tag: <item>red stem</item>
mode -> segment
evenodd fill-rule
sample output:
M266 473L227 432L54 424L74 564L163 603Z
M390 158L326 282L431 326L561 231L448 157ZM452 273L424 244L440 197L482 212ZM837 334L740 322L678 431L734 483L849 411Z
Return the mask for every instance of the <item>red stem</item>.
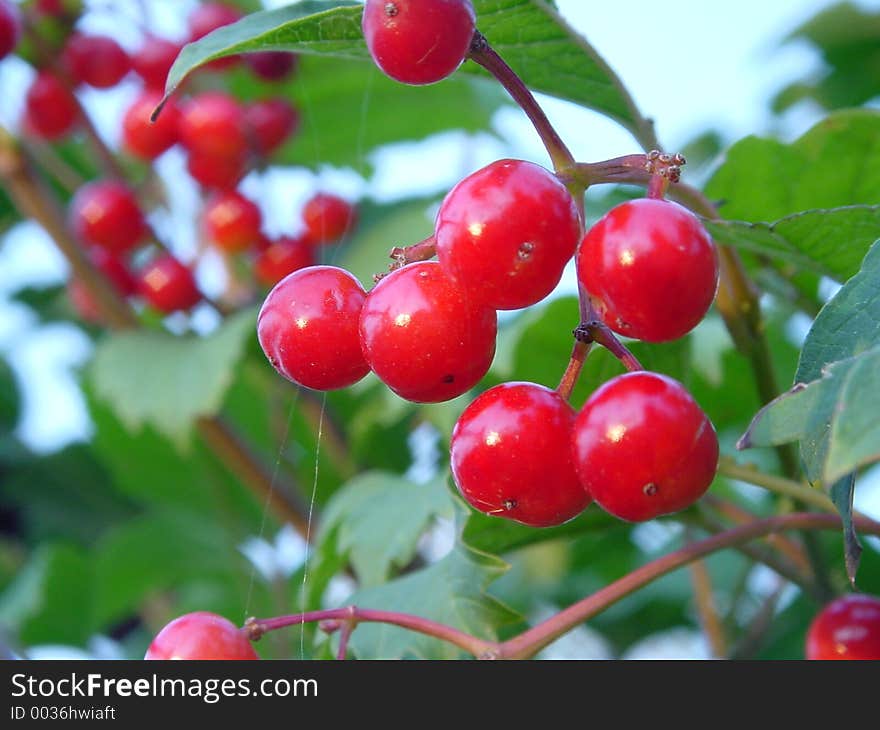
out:
M607 349L631 372L644 369L636 357L621 343L613 332L605 324L600 321L594 319L580 325L575 331L575 337L582 342L596 342Z
M580 375L585 361L591 349L591 343L576 341L571 356L569 363L556 390L559 395L565 400L569 400Z

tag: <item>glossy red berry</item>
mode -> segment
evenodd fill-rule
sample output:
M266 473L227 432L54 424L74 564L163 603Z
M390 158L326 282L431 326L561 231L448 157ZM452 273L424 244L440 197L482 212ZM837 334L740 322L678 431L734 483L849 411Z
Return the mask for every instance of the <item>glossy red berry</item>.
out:
M217 91L209 91L192 98L181 107L182 115L180 123L180 141L189 152L221 158L241 158L246 154L248 147L247 128L244 111L235 98L223 92Z
M219 28L236 22L242 17L242 13L236 8L221 2L206 2L199 5L190 15L188 19L188 24L190 32L190 41L195 41ZM211 62L204 67L213 70L227 69L238 61L238 56L229 56Z
M681 510L695 502L709 487L716 473L719 450L716 433L708 417L680 383L664 375L642 371L624 374L608 381L593 393L576 418L573 437L574 461L582 485L598 504L608 512L624 520L638 522Z
M162 92L164 90L168 73L181 49L180 45L170 40L155 36L147 36L138 50L131 58L133 70L140 76L147 88Z
M21 19L19 11L16 5L8 0L0 0L0 61L11 53L15 48L21 35Z
M296 54L284 51L265 51L243 55L244 60L256 76L267 81L279 81L285 79L292 74L296 67L298 58Z
M418 85L434 83L447 77L459 67L469 50L475 29L475 13L470 0L367 0L364 8L362 28L369 52L377 66L388 76L403 83Z
M497 309L517 309L533 304L548 295L560 281L564 267L575 251L581 230L579 214L573 199L563 184L550 172L538 165L520 160L500 160L470 175L456 185L444 199L436 220L435 235L438 258L445 271L472 296Z
M537 527L560 525L581 513L592 500L581 485L576 474L570 446L575 415L570 405L553 390L533 383L507 383L490 389L473 401L460 416L453 430L451 440L451 466L455 482L466 501L479 511Z
M92 247L88 253L92 263L107 279L122 297L126 297L134 293L136 289L136 281L122 257L98 247ZM102 323L104 319L100 308L88 287L82 281L72 278L68 285L68 295L80 318L87 322Z
M153 160L177 143L180 113L174 98L168 100L156 120L151 122L151 115L162 98L161 92L147 90L137 97L125 113L122 122L122 137L124 147L132 154L144 160Z
M68 39L62 54L62 60L70 76L74 81L87 84L96 88L111 88L120 82L131 69L131 62L126 52L113 38L101 35L88 35L75 33Z
M63 82L50 72L42 71L36 77L26 93L24 124L25 130L32 135L47 140L55 140L61 138L73 129L79 118L79 105L72 92Z
M318 193L305 203L302 213L303 221L310 239L319 244L336 242L352 230L356 221L356 209L345 200L332 194Z
M611 210L586 233L578 253L578 273L580 284L589 295L598 314L611 329L623 335L651 342L661 342L679 338L695 327L707 312L714 298L718 282L718 258L714 244L698 218L674 202L644 198L623 203Z
M72 229L79 239L86 243L102 247L110 251L120 253L128 251L136 246L146 237L147 231L145 219L133 193L125 184L114 180L100 180L87 183L77 191L71 201L69 209L69 222Z
M138 291L145 301L155 309L165 314L179 311L185 311L196 305L202 298L192 270L170 254L161 254L143 268L138 275Z
M259 238L262 221L261 211L255 203L236 191L225 191L214 195L206 202L202 217L202 223L207 239L220 249L228 253L237 253L255 246Z
M366 295L361 285L348 271L332 266L313 266L298 270L281 280L268 294L258 315L257 332L262 349L272 365L282 376L300 385L317 390L332 390L348 387L361 379L370 371L359 346L358 321Z
M253 146L260 155L267 156L280 147L299 127L300 120L299 113L287 100L279 98L275 98L256 102L246 107L245 114L246 122L251 132Z
M219 157L195 151L197 152L190 152L187 158L187 169L193 179L205 188L224 190L234 188L247 172L248 158L246 154L228 157Z
M360 329L362 348L367 361L379 379L402 398L417 402L437 402L451 399L469 390L486 374L494 357L498 318L494 310L471 299L454 284L435 261L409 264L387 275L369 292L361 314Z
M145 660L255 660L260 659L245 632L224 617L208 612L201 611L183 615L168 623L154 638L145 655Z
M287 275L315 264L314 248L305 237L294 238L290 237L283 237L271 243L260 251L254 261L254 273L257 279L266 286L273 286Z
M811 623L806 638L806 658L810 660L880 660L880 598L862 594L849 594L836 599L824 607Z

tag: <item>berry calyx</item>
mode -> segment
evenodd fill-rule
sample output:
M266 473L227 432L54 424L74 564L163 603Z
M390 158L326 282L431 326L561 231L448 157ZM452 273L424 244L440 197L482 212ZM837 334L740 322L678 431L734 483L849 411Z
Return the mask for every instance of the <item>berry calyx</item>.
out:
M300 120L299 113L287 100L279 98L275 98L256 102L245 108L245 119L251 133L251 140L254 147L260 155L267 156L280 147L299 127Z
M287 275L315 264L314 249L306 237L282 237L267 246L259 252L254 261L254 273L257 279L266 286L273 286Z
M481 512L538 527L559 525L580 514L591 502L591 497L580 484L575 469L570 447L575 414L570 405L553 390L533 383L506 383L484 392L468 406L458 419L451 436L451 466L456 485L468 503Z
M144 658L150 660L255 660L259 659L246 633L227 619L214 613L200 611L186 614L175 619L162 628L151 643Z
M227 191L213 195L206 204L203 212L202 223L207 238L220 249L228 253L236 253L255 246L260 236L260 230L262 223L262 213L255 203L236 191Z
M706 314L715 296L719 275L717 251L710 237L696 216L674 202L646 198L626 202L613 208L585 234L579 250L577 260L579 283L589 295L595 310L608 327L622 335L652 342L662 342L679 338L693 329Z
M463 61L468 52L475 29L475 13L470 0L367 0L362 17L362 29L370 55L378 67L389 77L406 84L419 85L435 83L451 75Z
M150 118L153 111L162 99L162 93L147 90L136 98L124 115L122 123L122 137L125 148L132 154L144 160L153 160L177 143L180 114L174 99L169 99L163 108L162 112L154 122Z
M246 121L243 110L235 98L223 92L217 91L208 91L195 96L182 106L182 115L180 123L180 141L188 151L220 158L240 158L247 154L248 145Z
M47 140L57 140L72 130L79 118L79 105L74 95L64 83L49 71L40 71L27 91L25 102L24 127L31 135Z
M335 195L324 193L318 193L307 201L302 212L302 216L309 238L318 244L329 243L339 240L352 229L356 221L356 212L354 207L345 200Z
M880 660L880 598L861 594L850 594L838 598L827 604L813 620L808 630L806 640L806 659L811 660Z
M173 312L189 310L201 301L202 297L191 269L170 254L161 254L140 270L137 278L138 292L148 304L160 312L168 314Z
M347 271L333 266L312 266L293 272L279 282L268 294L258 315L257 332L260 345L271 364L282 376L300 385L317 390L333 390L347 387L362 379L370 370L361 351L358 335L358 322L366 295L360 283Z
M113 180L101 180L88 183L77 190L71 201L69 211L69 224L76 235L83 242L102 247L112 252L121 253L127 252L143 241L147 234L147 228L143 214L133 193L124 183Z
M438 258L444 269L468 294L496 309L518 309L535 303L549 294L560 281L564 267L575 251L581 231L579 214L573 199L563 184L551 173L539 165L524 161L507 159L497 161L465 178L450 191L442 203L436 219L435 235Z
M574 462L583 487L604 510L624 520L638 522L682 510L696 501L709 487L716 473L719 450L716 433L708 417L680 383L664 375L643 371L624 374L605 383L589 398L575 420L573 436Z
M126 52L113 38L101 35L88 35L75 33L68 39L62 54L62 60L70 76L74 81L103 89L110 88L119 83L131 69L131 62Z
M382 278L367 296L360 319L361 344L367 361L377 376L400 397L414 402L438 402L451 399L469 390L486 374L494 357L498 318L494 310L471 299L457 287L436 262L422 262L405 266Z
M142 79L146 87L160 92L164 91L167 75L181 49L180 45L169 40L155 36L147 36L138 51L132 55L131 60L132 68Z
M21 35L21 19L19 11L16 5L8 0L0 0L0 61L11 53L15 48Z
M293 72L297 64L298 56L292 52L280 51L264 51L243 55L244 60L256 76L267 81L278 81L288 78Z

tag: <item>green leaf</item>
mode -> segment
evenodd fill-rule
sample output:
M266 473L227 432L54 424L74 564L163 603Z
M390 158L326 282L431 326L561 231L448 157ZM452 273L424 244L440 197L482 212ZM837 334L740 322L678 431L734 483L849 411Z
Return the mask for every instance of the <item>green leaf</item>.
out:
M385 582L392 574L395 568L402 568L409 564L416 554L419 538L438 516L452 517L452 505L445 487L440 480L421 485L415 484L394 474L370 472L358 476L347 483L328 503L322 518L322 540L335 541L337 555L348 556L361 586L368 588Z
M108 337L98 345L90 370L90 378L96 397L110 405L129 431L136 432L148 425L170 438L181 448L186 447L193 422L200 417L214 415L219 411L226 392L233 380L236 366L243 354L247 339L255 336L255 309L247 309L231 317L215 332L204 338L175 336L160 332L136 332L116 334Z
M646 132L631 99L615 80L607 65L590 45L565 22L550 3L539 0L474 0L478 28L530 88L594 109L616 120L635 133L642 134ZM306 55L317 54L370 62L360 27L362 6L333 2L303 2L274 10L253 14L232 25L224 27L185 47L170 71L166 88L171 91L196 67L222 56L260 50L288 50ZM463 72L485 76L485 72L474 63L464 63ZM419 90L421 99L431 92L425 87Z
M859 205L832 209L803 211L769 223L749 223L741 221L705 221L705 225L717 243L731 245L801 266L842 281L856 273L863 257L880 234L880 205L871 206Z
M498 627L516 620L516 615L484 591L487 586L507 570L507 565L496 557L459 546L435 564L380 586L357 592L346 602L359 607L412 614L451 626L486 640L495 640ZM390 625L380 624L361 624L352 635L350 645L355 654L361 659L391 659L414 658L450 659L461 657L461 650L437 639Z
M845 565L850 583L854 587L860 559L862 552L862 547L855 530L853 522L853 505L855 478L851 473L837 482L830 488L830 495L841 517L843 524L845 559Z

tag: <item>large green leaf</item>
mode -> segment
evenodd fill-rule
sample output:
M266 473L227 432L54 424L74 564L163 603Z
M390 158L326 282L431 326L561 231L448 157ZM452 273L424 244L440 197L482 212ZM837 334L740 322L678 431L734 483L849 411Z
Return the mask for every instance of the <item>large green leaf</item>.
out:
M532 89L572 101L605 114L642 136L648 135L647 122L641 121L631 99L593 48L562 19L551 3L540 0L474 0L478 26L496 49ZM232 25L224 27L185 47L169 73L167 89L172 91L188 73L204 63L223 56L261 50L282 50L369 61L360 26L362 6L335 2L302 2L274 10L251 15ZM476 64L466 63L462 68L466 73L485 74ZM429 90L420 88L418 99L426 98Z
M395 568L403 568L414 559L420 537L438 516L452 517L452 504L443 482L438 480L423 485L415 484L394 474L371 472L357 476L336 493L324 510L321 526L321 540L335 541L335 554L348 557L362 587L366 588L386 582Z
M175 336L159 332L128 332L109 336L97 346L90 371L90 377L96 398L109 404L129 431L136 432L148 424L182 447L187 445L192 425L199 417L214 415L220 410L225 394L233 380L236 366L243 354L247 338L254 337L256 312L249 308L229 318L215 333L203 338Z
M512 612L485 592L487 585L505 572L507 565L496 557L459 546L438 562L417 572L399 578L383 585L357 592L346 602L359 607L407 613L445 624L487 640L495 639L498 627L517 619ZM386 624L360 624L351 637L351 648L360 659L380 659L423 658L448 659L461 657L461 649L424 635Z
M707 185L707 195L721 201L720 214L729 220L765 224L754 226L738 223L714 225L713 231L722 241L804 264L841 279L851 276L870 245L880 234L880 218L876 208L880 195L880 112L873 110L849 110L832 114L790 145L775 140L747 137L728 150L725 161Z

